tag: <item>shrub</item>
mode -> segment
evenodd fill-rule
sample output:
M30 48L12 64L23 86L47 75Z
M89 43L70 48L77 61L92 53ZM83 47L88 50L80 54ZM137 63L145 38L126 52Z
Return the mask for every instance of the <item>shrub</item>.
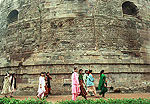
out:
M50 102L45 101L47 100L33 99L34 98L30 99L23 100L19 100L12 98L13 99L5 98L0 98L0 104L53 104Z
M66 101L57 102L56 104L150 104L150 99L141 99L143 98L135 99L107 99L107 100L100 98L101 99L93 100L79 100L75 101L69 100L71 101L66 100Z
M106 99L106 100L101 98L100 99L94 100L88 99L90 100L75 100L77 101L68 100L56 102L55 104L150 104L150 99L144 99L140 98L138 99ZM19 100L12 98L13 99L5 98L0 98L0 104L52 104L51 102L47 102L47 101L43 99L44 100L37 99L33 99Z

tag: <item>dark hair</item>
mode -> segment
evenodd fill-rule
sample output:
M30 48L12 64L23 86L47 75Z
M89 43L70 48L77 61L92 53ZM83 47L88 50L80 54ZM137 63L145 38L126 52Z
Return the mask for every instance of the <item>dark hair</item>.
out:
M78 67L74 67L74 70L78 69L76 68Z
M48 74L50 72L45 73Z
M80 69L79 69L79 74L81 70L82 71L84 70Z
M12 77L13 77L17 74L14 73L12 73Z
M85 70L85 74L87 71L89 70Z
M103 72L104 74L104 70L101 70L100 75L100 77Z
M41 72L40 75L41 77L41 74L44 74L44 72Z
M5 75L6 77L8 73L9 74L11 74L7 71Z
M92 73L92 70L89 70L89 73Z
M16 78L14 77L15 73L12 73L11 75L12 77L11 82L11 87L13 84L13 79L14 81L14 87L16 90Z

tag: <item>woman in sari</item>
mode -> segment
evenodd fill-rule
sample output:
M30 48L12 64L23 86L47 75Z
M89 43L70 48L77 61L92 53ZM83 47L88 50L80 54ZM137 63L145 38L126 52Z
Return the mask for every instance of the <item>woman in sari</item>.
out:
M48 94L51 94L50 90L51 92L51 83L50 82L52 81L49 81L53 79L52 78L49 73L48 71L46 75L47 75L47 84L48 90Z
M83 80L82 70L83 71L81 68L79 71L79 78L80 90L81 91L80 95L81 95L86 99L87 99L86 94L87 96L87 93L84 87L85 86L86 86Z
M48 82L47 78L48 80L46 73L47 72L44 72L45 78L45 88L44 97L46 97L47 99L48 95Z
M101 94L103 98L104 97L106 92L107 92L107 85L106 76L104 74L104 70L101 70L100 75L99 85L98 86L98 90L102 90L101 91L99 94L100 96Z
M7 96L7 95L11 93L10 84L11 86L10 79L10 75L7 71L5 78L4 76L3 87L1 94L4 95L5 95L6 98Z

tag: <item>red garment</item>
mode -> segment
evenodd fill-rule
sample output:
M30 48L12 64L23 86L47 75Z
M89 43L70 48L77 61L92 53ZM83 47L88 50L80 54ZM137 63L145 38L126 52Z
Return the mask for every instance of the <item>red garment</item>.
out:
M51 89L52 88L48 88L48 93L50 93Z
M45 90L47 91L44 92L44 96L48 95L48 88L47 79L47 75L45 78Z
M87 98L86 97L87 93L83 85L83 80L80 80L79 85L80 83L80 88L81 92L80 95L82 95L86 100Z

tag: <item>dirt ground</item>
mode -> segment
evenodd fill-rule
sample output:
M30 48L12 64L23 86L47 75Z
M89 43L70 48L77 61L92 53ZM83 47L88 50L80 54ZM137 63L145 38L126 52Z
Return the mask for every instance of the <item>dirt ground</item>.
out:
M107 93L105 98L103 99L113 98L111 99L116 99L131 98L146 98L150 99L150 93L135 93L127 94L113 93ZM53 102L53 103L58 101L67 100L71 100L71 97L73 96L69 95L49 95L49 96L46 100L49 102ZM29 98L33 98L36 99L36 96L14 96L15 99L24 100ZM87 95L88 99L93 99L93 100L101 98L98 96L100 95L98 95L91 97L92 96L88 96ZM83 99L80 95L78 98L79 99ZM0 98L2 97L4 96L0 96Z

